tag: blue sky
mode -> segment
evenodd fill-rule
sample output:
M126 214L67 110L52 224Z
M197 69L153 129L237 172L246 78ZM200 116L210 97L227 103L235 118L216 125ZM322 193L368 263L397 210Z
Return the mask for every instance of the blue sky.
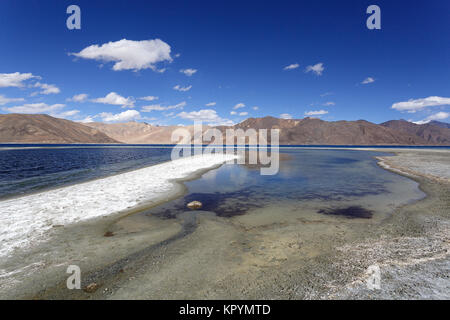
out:
M364 119L377 123L392 119L423 121L434 119L448 122L450 118L450 1L444 1L232 1L91 1L1 0L0 5L0 112L45 113L78 121L103 121L116 122L134 120L158 124L190 124L194 118L213 124L233 124L250 117L267 116L301 118L309 115L331 121ZM72 3L81 8L81 30L70 30L66 28L67 8ZM381 7L381 30L368 30L366 9L371 3Z

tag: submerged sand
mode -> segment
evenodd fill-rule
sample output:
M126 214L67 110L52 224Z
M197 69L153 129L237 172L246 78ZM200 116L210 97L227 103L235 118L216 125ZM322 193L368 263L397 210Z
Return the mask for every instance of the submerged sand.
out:
M223 219L210 212L200 211L183 214L176 219L166 220L135 215L126 219L104 218L95 223L86 223L55 230L55 242L39 246L34 254L42 259L28 264L27 270L20 271L21 277L8 277L8 283L3 282L0 298L77 299L308 299L411 298L415 299L432 298L449 299L450 193L450 183L444 179L450 170L450 151L400 150L396 149L395 156L382 158L380 165L414 179L428 196L423 200L397 208L394 213L382 219L362 220L320 215L306 210L300 218L295 212L298 208L291 208L292 214L277 215L277 205L246 215ZM67 290L65 280L69 276L65 273L68 263L81 266L83 287L95 282L100 287L90 294L82 290ZM369 290L365 284L367 267L378 264L381 271L381 290ZM106 231L111 231L115 236L103 237Z

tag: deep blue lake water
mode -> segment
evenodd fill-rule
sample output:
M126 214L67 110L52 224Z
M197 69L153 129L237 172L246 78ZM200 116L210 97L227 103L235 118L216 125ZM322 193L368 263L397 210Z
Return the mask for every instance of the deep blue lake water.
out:
M61 148L37 148L0 150L0 198L8 197L33 192L107 176L130 170L135 169L170 160L171 149L167 148L123 147L118 146L112 147L72 146Z

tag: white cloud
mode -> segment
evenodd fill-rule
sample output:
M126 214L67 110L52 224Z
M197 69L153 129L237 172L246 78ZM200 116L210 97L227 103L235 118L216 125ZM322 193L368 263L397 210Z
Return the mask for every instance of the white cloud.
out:
M248 112L243 112L239 113L239 116L247 116L248 114Z
M40 77L39 76L35 76L31 73L22 73L17 72L13 73L0 73L0 87L22 87L25 85L21 82L31 79L36 78L40 79Z
M72 116L77 114L81 111L77 110L71 110L61 113L61 115L66 116Z
M314 65L311 65L307 66L305 72L307 73L311 71L315 73L317 75L322 75L322 74L324 70L323 63L318 63Z
M283 70L291 70L295 69L299 67L299 64L297 63L293 63L295 64L291 64L283 68Z
M324 110L319 110L315 111L309 111L305 112L305 115L308 116L318 116L323 115L328 113L328 111Z
M41 79L41 77L33 75L32 73L22 73L17 72L13 73L0 73L0 87L24 87L24 81L32 79ZM52 84L48 84L39 82L37 82L29 86L31 87L40 88L43 90L38 93L47 95L48 94L56 94L60 92L59 88ZM33 95L37 95L37 92L32 94Z
M361 84L367 84L375 82L375 79L371 77L367 77L366 79L361 82Z
M440 112L433 114L422 120L413 123L420 124L425 124L431 121L436 120L444 120L450 117L450 113L446 112Z
M181 109L186 106L186 102L184 101L175 105L171 105L167 106L167 110L174 109Z
M187 120L195 121L200 121L205 122L209 125L213 126L222 125L232 125L235 123L234 122L228 119L221 118L216 112L215 110L209 109L201 109L203 110L188 112L182 112L177 115L177 116Z
M92 45L83 49L78 53L72 53L74 56L86 59L91 59L106 62L114 62L113 70L117 71L122 70L136 70L147 69L149 68L155 71L159 71L154 64L165 61L173 61L170 55L171 49L169 45L160 39L136 41L124 39L118 41L105 43L100 46L98 45Z
M144 106L141 108L141 112L161 111L167 110L167 107L163 106L162 106L159 104L153 104L155 105L150 105Z
M17 102L24 101L24 99L22 98L8 98L3 95L0 95L0 105L4 105L11 102Z
M287 113L282 113L284 114L280 114L280 118L283 119L292 119L292 115Z
M189 91L192 87L192 85L184 87L179 86L181 85L177 85L173 87L173 89L178 91L183 92Z
M432 115L428 117L427 118L427 119L432 120L443 120L448 118L449 116L450 118L450 113L446 112L439 112L437 113Z
M151 101L157 100L160 98L156 96L146 96L144 97L139 98L140 100Z
M185 105L186 107L186 102L184 101L175 105L163 106L160 105L160 104L144 106L142 107L141 112L161 111L162 111L174 109L182 109Z
M450 98L441 97L435 96L430 96L430 97L419 99L411 99L405 102L394 103L391 108L400 111L406 111L412 113L423 109L427 107L446 105L450 105Z
M90 116L85 117L84 119L80 120L79 120L76 122L87 123L94 122L94 117Z
M126 110L126 111L116 114L108 113L104 112L99 114L103 121L108 122L121 122L134 120L142 118L141 117L139 112L135 110Z
M43 83L37 82L32 86L35 87L40 88L43 90L38 93L46 95L51 94L56 94L60 93L60 89L54 85Z
M8 108L3 108L3 110L13 113L33 114L54 112L61 109L66 105L62 104L58 104L48 105L45 103L35 103L31 104L26 104L19 106L15 106Z
M238 113L236 111L232 111L231 110L230 115L235 115Z
M243 103L240 103L236 104L233 108L234 110L245 107L245 104Z
M212 106L215 106L216 104L216 102L211 102L204 105L210 107Z
M333 92L326 92L322 94L319 96L323 97L331 95L333 95Z
M331 102L327 102L322 105L326 106L334 106L335 104L336 103L329 101Z
M67 99L67 101L80 102L78 103L85 102L87 100L88 94L87 94L81 93L83 94L79 94L75 95L71 98Z
M185 74L187 76L191 76L197 72L197 70L195 69L189 68L187 69L181 69L180 72Z
M110 92L110 93L105 96L105 97L94 99L91 101L98 103L108 104L115 105L120 105L123 107L130 107L134 106L134 102L132 98L128 97L128 98L121 96L115 92Z
M64 118L71 117L81 112L78 110L70 110L68 111L67 111L59 113L51 113L51 116L59 118Z
M260 108L258 106L255 106L251 108L256 111L257 110Z

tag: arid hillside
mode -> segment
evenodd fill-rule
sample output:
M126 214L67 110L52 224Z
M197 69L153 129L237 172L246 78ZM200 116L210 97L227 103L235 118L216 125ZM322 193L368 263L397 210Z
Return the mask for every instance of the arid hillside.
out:
M0 117L0 142L5 143L96 143L119 143L117 141L98 130L73 121L56 118L43 114L35 114L31 115L23 114L2 114Z

